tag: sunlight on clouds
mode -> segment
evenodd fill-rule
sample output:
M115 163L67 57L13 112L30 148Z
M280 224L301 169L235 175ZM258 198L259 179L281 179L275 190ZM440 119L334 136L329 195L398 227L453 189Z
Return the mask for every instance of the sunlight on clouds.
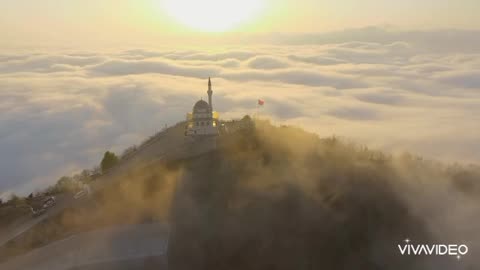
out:
M63 175L96 165L104 150L111 150L117 153L153 134L166 124L170 125L182 120L194 102L206 94L206 78L212 77L214 85L214 105L224 120L255 113L257 97L266 100L262 115L269 117L277 124L293 124L317 133L322 137L336 135L358 143L396 153L406 151L445 161L470 162L479 163L480 157L478 139L480 135L480 95L479 91L480 57L476 31L433 31L426 33L394 32L368 28L359 35L358 30L324 35L301 35L281 36L264 45L228 46L183 49L178 47L153 48L130 47L125 50L98 50L0 53L0 172L0 189L23 193L51 183Z

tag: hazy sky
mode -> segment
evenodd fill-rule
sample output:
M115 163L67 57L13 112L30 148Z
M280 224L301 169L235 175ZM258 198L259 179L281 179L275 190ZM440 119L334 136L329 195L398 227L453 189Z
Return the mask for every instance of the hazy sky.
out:
M480 162L480 18L480 2L476 0L408 0L398 1L362 0L327 1L317 0L265 0L261 6L254 0L227 2L223 0L103 0L0 0L0 197L10 192L27 193L53 183L60 177L97 165L106 149L119 153L127 147L137 144L163 127L181 121L200 97L205 97L207 77L213 77L215 108L225 120L253 113L258 98L265 98L264 114L278 123L297 125L323 136L336 135L372 147L395 153L406 151L449 162ZM217 32L197 31L200 25ZM223 25L219 33L216 21ZM232 22L236 28L224 28Z
M169 41L169 35L192 34L192 29L182 24L165 9L165 0L126 0L122 1L104 0L41 0L0 0L0 30L3 37L0 41L6 44L61 44L66 46L82 44L109 43L160 43ZM386 25L403 29L430 29L447 28L476 29L480 27L478 16L480 12L480 2L476 0L405 0L401 1L391 0L344 0L338 1L316 0L256 0L262 6L261 10L229 31L244 32L320 32L377 25ZM214 0L185 1L185 16L204 18L208 18L222 12L212 3L219 2ZM193 3L206 8L192 7ZM250 1L231 1L245 3Z

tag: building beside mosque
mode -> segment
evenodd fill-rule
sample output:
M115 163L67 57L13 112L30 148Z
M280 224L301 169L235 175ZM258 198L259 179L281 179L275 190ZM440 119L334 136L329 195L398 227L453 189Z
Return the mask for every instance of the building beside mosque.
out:
M213 93L211 80L209 77L208 82L208 103L202 99L196 102L193 108L192 112L187 114L187 123L185 127L185 135L193 137L214 136L220 134L218 129L219 125L218 112L213 111L212 98Z

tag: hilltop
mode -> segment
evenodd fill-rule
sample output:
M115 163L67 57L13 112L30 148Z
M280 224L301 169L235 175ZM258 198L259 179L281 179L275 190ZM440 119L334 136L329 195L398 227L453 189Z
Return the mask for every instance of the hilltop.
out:
M114 224L127 224L157 221L170 223L169 260L172 269L427 269L436 267L437 261L421 261L398 256L397 245L407 237L420 241L436 241L440 236L444 239L472 239L479 236L469 234L477 225L474 221L452 230L452 224L470 216L461 214L452 217L448 213L457 209L444 199L455 200L464 210L477 205L480 192L480 168L473 166L449 166L407 154L397 157L340 140L334 137L324 138L295 127L271 125L268 121L253 121L247 117L239 121L226 123L229 131L216 138L215 147L203 148L195 145L203 142L194 141L184 142L181 123L166 132L153 137L133 154L94 182L93 186L96 191L92 197L67 209L61 214L36 226L31 232L10 245L7 254L20 254L29 249L72 234Z

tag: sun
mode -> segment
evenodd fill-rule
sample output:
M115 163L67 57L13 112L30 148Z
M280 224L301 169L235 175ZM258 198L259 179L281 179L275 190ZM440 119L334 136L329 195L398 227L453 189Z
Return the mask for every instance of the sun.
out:
M181 23L197 30L211 32L220 32L229 30L239 26L241 24L247 22L260 12L263 7L263 0L164 0L163 3L164 7L168 14Z

